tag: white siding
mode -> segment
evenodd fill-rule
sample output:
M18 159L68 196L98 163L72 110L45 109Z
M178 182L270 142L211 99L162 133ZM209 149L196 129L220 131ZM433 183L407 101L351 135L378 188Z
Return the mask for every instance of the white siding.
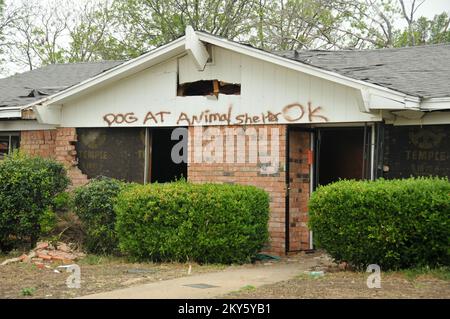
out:
M377 114L369 114L360 112L357 102L359 91L330 81L324 80L220 48L213 47L213 63L207 65L204 71L198 71L188 55L170 60L109 85L69 103L62 108L62 126L73 127L96 127L109 126L103 118L106 114L124 114L132 112L137 119L132 123L112 124L112 126L176 126L180 113L184 111L188 116L200 115L202 111L208 110L212 113L227 113L230 106L232 106L232 119L239 114L248 113L253 116L269 111L276 113L281 112L287 104L298 103L304 107L305 115L295 123L309 123L308 105L310 102L311 110L321 107L315 114L325 117L329 123L378 121L382 118ZM241 84L241 96L219 94L218 101L210 97L176 97L177 69L180 83L216 79L222 81ZM157 113L161 111L172 112L165 117L164 123L144 122L147 112ZM313 117L311 122L324 123L323 117ZM281 115L278 123L290 123ZM228 122L216 122L209 124L224 125ZM187 125L184 121L178 125Z

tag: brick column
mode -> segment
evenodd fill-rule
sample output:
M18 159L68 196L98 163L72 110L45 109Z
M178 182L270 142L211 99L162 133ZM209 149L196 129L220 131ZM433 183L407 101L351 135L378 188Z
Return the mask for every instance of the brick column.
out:
M309 249L309 230L307 226L308 216L308 204L310 193L310 165L308 162L308 153L310 150L310 133L303 131L290 131L289 136L289 181L290 185L289 196L289 213L290 217L289 224L289 245L291 251Z
M279 156L280 166L279 171L274 174L268 175L261 174L261 162L254 163L235 163L225 163L225 155L222 163L195 163L193 157L194 151L202 152L205 145L201 145L194 146L194 127L189 127L189 149L188 180L195 183L209 182L222 183L232 183L257 186L267 191L270 196L270 218L269 223L270 241L265 251L274 254L281 255L285 254L285 212L286 190L286 174L285 170L286 152L286 125L253 126L255 129L264 128L268 129L270 142L270 128L279 128ZM235 157L238 152L248 152L251 148L248 137L244 149L239 149L235 148ZM242 129L242 127L229 127L217 126L222 133L227 129ZM224 147L226 142L224 137ZM271 151L270 144L268 149Z

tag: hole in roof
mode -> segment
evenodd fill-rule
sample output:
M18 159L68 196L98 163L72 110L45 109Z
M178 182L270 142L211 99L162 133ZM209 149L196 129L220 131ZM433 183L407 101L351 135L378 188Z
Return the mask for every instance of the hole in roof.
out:
M20 98L29 98L43 96L47 96L48 94L44 92L40 91L36 89L32 89L29 93L28 95L24 96L20 96Z

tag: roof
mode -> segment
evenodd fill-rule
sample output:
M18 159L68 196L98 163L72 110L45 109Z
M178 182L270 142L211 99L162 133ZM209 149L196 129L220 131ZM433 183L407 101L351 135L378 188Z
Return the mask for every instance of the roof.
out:
M0 79L0 107L7 107L24 106L48 96L64 90L72 86L92 77L123 63L123 61L103 61L101 62L91 62L67 64L54 64L23 73Z
M450 96L450 43L440 45L430 45L401 48L365 50L352 50L326 51L320 50L275 52L277 55L349 77L381 86L410 95L425 98L438 98Z
M443 98L447 101L450 96L450 45L433 45L391 49L324 51L317 50L301 51L268 52L202 32L192 31L198 36L197 40L226 48L313 75L359 89L363 86L378 91L374 101L368 100L372 108L386 104L390 98L393 106L399 103L404 106L408 103L418 105L421 98L433 100ZM184 50L190 40L182 37L129 61L109 61L85 63L51 65L4 79L0 79L0 108L6 106L15 108L29 105L48 96L47 104L52 104L90 89L103 82L116 80L160 62L164 59ZM378 98L380 94L388 99L381 103Z

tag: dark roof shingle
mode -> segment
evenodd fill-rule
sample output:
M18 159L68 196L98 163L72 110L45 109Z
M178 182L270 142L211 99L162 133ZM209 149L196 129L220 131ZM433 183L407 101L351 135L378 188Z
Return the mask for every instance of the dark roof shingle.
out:
M101 62L93 62L66 64L56 64L50 65L37 69L5 78L0 79L0 107L5 107L24 106L65 89L81 82L123 63L123 61L103 61Z
M402 48L361 50L319 51L321 50L275 52L275 54L313 66L352 78L375 84L411 95L426 98L450 97L450 44L442 44L440 45L431 45Z

